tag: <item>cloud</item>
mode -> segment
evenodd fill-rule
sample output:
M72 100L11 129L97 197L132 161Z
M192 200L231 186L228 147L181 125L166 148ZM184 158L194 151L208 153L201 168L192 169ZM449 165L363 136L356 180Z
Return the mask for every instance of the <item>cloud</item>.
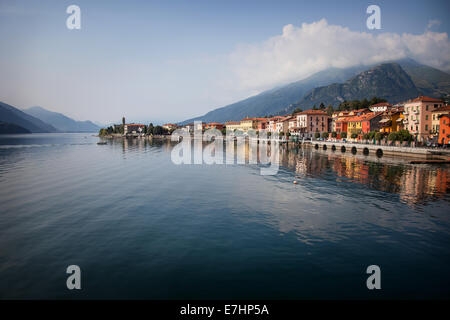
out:
M450 71L450 44L447 33L432 32L428 30L419 35L409 34L357 32L341 26L328 24L326 19L311 23L304 23L299 27L290 24L283 27L282 34L271 38L261 43L239 46L229 57L230 66L234 76L233 82L241 90L264 90L280 84L301 79L321 70L332 67L343 68L358 65L369 65L389 60L394 60L408 57L420 62L446 71Z

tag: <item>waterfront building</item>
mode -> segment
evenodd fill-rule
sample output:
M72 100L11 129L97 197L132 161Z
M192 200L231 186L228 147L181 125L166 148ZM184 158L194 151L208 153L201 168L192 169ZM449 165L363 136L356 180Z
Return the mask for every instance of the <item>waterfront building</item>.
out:
M289 121L296 119L292 116L285 116L277 121L276 124L276 132L281 133L281 132L285 133L289 132Z
M328 132L328 122L329 116L325 111L317 110L308 110L301 112L296 115L297 121L298 132L301 134L311 135L317 132L319 133Z
M226 123L225 121L225 126L228 132L229 129L230 131L241 130L241 126L240 121L227 121Z
M258 118L259 120L257 122L257 130L267 130L267 129L269 125L269 119L267 118Z
M424 96L418 96L420 97L405 102L404 107L404 113L405 119L404 121L405 127L410 133L416 137L418 141L424 141L430 139L432 136L432 111L436 110L444 105L442 100Z
M443 106L432 111L432 134L437 137L439 135L439 131L440 121L439 116L445 114L450 114L450 105L445 105L447 106Z
M339 112L334 112L332 115L332 124L331 126L332 132L340 133L343 132L347 132L347 120L349 116L350 111L337 111Z
M195 128L195 130L202 131L205 129L206 125L204 122L200 122L202 123L196 123L194 124Z
M247 132L252 129L255 130L257 130L263 127L267 121L267 119L266 118L262 118L252 117L253 118L248 117L243 119L240 122L240 126L242 131ZM260 124L261 122L261 126Z
M144 131L145 126L144 124L140 124L132 123L130 124L124 124L124 135L131 134L139 134Z
M439 127L439 133L438 142L442 144L449 144L450 142L450 114L441 114L439 117L440 122Z
M387 133L396 132L403 129L404 125L403 126L404 114L403 116L404 107L393 107L391 108L386 110L382 115L382 119L379 121L381 126L380 131L381 132Z
M389 110L392 106L392 105L387 102L381 102L383 103L378 103L370 106L369 109L372 112L384 112Z
M221 123L215 122L211 122L213 123L208 123L205 128L208 129L213 129L222 130L224 127L225 126Z
M376 131L380 129L380 122L383 112L370 112L347 118L347 136L350 137L353 133L358 135L372 131Z
M289 117L291 118L288 121L288 132L292 135L298 135L297 118L297 114L295 114Z
M179 127L175 124L169 123L165 124L162 127L165 129L169 130L169 131L177 129Z
M190 124L186 124L183 129L188 132L192 133L194 130L194 123L188 123Z
M267 130L270 132L276 132L277 130L277 123L281 118L282 120L283 116L275 116L269 119L269 124Z

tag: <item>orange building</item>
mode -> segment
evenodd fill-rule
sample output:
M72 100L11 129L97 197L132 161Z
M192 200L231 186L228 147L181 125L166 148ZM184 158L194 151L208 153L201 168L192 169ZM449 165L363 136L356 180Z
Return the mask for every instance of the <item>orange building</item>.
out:
M449 144L450 138L450 115L448 114L444 114L439 116L440 121L439 128L439 135L438 142L442 144Z

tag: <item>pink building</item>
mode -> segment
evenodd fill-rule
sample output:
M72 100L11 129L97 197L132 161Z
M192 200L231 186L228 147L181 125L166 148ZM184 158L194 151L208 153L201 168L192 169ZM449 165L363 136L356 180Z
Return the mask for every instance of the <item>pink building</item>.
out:
M424 141L432 137L432 112L433 111L444 105L442 100L437 99L433 98L424 96L419 96L418 98L405 102L404 107L404 126L412 135L416 136L418 141Z
M297 114L297 126L299 134L306 134L310 135L317 132L319 133L328 132L329 128L328 127L328 122L329 116L325 111L317 110L307 110Z

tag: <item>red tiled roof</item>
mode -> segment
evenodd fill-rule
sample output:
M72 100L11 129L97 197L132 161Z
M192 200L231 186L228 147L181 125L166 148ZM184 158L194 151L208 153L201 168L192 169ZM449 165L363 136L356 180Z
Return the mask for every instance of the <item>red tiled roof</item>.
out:
M382 114L384 112L370 112L372 113L368 113L357 116L350 117L345 121L349 122L366 121L370 120Z
M429 97L425 96L420 96L416 98L409 101L407 102L442 102L442 100Z
M445 105L447 106L443 106L432 111L433 112L441 112L450 111L450 105Z
M283 118L283 116L275 116L271 118L270 117L269 121L273 121Z
M279 122L282 122L287 121L295 118L292 116L286 116L284 117L279 119Z
M298 113L299 114L306 114L323 115L327 115L327 112L321 110L317 110L309 109L311 110L306 110L302 112Z
M238 121L229 121L225 122L225 125L240 125L240 122Z
M372 107L387 106L389 106L387 107L393 106L387 102L382 102L380 103L379 103L369 106Z

